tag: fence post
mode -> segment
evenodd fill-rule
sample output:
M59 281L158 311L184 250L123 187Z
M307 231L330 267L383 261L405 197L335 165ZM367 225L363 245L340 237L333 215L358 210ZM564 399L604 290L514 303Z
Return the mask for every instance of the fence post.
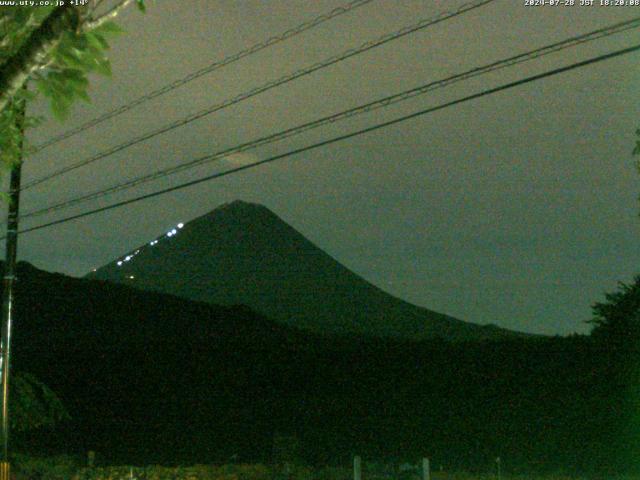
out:
M430 480L430 466L429 459L427 458L423 458L422 463L422 480Z
M361 458L360 456L354 456L353 463L353 480L362 480Z

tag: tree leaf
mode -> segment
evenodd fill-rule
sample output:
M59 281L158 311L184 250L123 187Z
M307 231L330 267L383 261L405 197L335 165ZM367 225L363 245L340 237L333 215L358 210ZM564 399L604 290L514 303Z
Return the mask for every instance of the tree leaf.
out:
M94 31L90 32L87 32L85 35L89 44L93 47L100 50L109 50L110 46L104 37L98 33Z
M98 74L99 73L108 77L111 77L112 73L110 61L105 57L103 57L101 58L96 59L96 65L95 70Z
M69 111L72 99L65 95L57 95L52 97L51 105L52 111L57 120L64 121L68 116Z
M77 96L86 103L92 103L91 100L91 99L88 94L86 89L82 90L77 90L76 93Z
M49 82L47 82L46 78L43 77L36 82L36 86L39 91L46 97L51 97L52 95L52 91Z
M97 33L103 35L115 35L124 33L124 30L113 21L108 21L92 30L92 32Z

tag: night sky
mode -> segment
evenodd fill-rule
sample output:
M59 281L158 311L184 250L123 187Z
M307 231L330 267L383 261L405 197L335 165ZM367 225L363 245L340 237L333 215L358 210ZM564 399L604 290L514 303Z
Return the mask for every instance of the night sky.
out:
M41 268L80 276L164 232L167 228L206 213L225 202L239 199L264 204L336 259L377 286L407 301L466 320L536 333L559 334L588 331L591 304L616 288L616 281L630 281L640 265L638 177L631 154L639 121L640 53L635 53L459 105L378 131L171 194L21 236L18 256ZM388 95L639 15L640 7L525 6L525 0L500 0L292 82L26 191L22 199L22 213L214 152ZM91 104L77 104L65 124L50 120L29 134L33 145L192 72L346 3L338 1L250 0L156 0L144 16L131 7L118 20L128 33L112 41L113 78L92 77ZM392 31L465 3L460 1L376 0L300 35L205 76L25 160L25 183L144 133ZM48 216L22 222L28 227L267 157L560 66L640 43L640 33L636 29L464 82L339 123ZM33 113L45 111L42 104L33 106Z

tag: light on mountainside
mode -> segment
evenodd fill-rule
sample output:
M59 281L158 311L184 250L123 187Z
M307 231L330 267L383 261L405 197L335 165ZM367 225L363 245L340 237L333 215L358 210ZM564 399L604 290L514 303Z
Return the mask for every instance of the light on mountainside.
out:
M136 259L136 279L145 279L140 288L164 292L198 301L227 304L245 304L270 316L274 320L312 330L342 332L349 331L365 333L369 335L415 338L432 338L437 335L452 338L479 338L516 337L520 334L499 329L489 329L395 299L349 270L309 241L266 207L239 201L223 205L189 222L189 228L182 226L180 242L163 243L162 255L143 255ZM92 277L117 282L128 282L126 275L114 265L105 265ZM163 233L169 238L173 237L179 225ZM184 281L184 271L194 275L189 283ZM333 292L326 297L317 292Z

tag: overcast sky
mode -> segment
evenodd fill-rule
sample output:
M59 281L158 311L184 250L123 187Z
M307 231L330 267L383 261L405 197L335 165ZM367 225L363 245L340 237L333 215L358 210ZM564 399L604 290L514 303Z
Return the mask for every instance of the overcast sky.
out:
M339 143L181 191L21 236L18 256L41 268L79 276L162 233L167 227L185 222L235 198L264 204L347 267L383 289L410 302L472 322L489 323L523 331L552 334L586 332L591 304L640 271L638 176L631 155L639 116L640 54L632 54L476 100ZM640 7L525 6L525 0L497 1L297 80L24 192L22 213L243 142L562 39L640 15ZM35 144L172 81L348 2L336 0L295 1L291 0L159 0L150 3L146 16L130 8L118 21L128 32L112 42L113 79L92 78L92 105L78 104L66 124L50 120L29 135ZM382 35L463 4L459 1L376 0L307 32L219 70L43 151L25 161L24 182L28 181ZM412 100L243 154L52 215L22 222L28 227L289 150L582 59L640 43L640 32L633 30L430 93Z

